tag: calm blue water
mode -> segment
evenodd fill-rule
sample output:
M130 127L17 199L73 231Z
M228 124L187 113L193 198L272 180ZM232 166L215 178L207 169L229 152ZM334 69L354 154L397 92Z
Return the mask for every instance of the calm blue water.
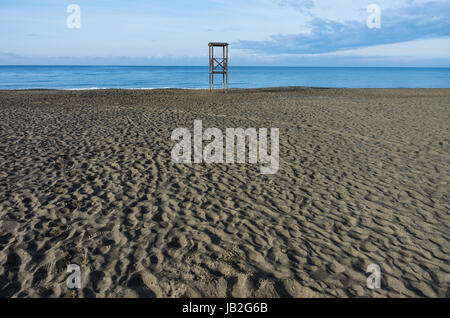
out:
M0 89L83 89L106 88L189 88L196 89L208 87L208 67L148 66L0 66ZM293 86L364 88L450 88L450 68L360 68L300 67L230 67L229 74L229 88L244 88ZM217 87L221 86L221 76L216 76Z

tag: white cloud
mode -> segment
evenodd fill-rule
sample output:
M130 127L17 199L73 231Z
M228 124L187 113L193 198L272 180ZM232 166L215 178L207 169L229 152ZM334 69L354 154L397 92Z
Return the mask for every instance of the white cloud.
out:
M381 57L385 56L396 57L419 58L436 59L442 59L449 58L450 46L450 37L446 37L444 38L426 39L383 45L369 47L337 52L333 55L338 55L370 57Z

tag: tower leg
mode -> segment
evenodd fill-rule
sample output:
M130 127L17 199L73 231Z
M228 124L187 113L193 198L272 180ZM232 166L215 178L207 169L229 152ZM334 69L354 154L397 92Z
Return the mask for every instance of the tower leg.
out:
M226 64L225 62L226 70L226 90L228 90L228 44L226 47Z
M210 45L209 50L209 88L211 92L212 90L212 72L213 71L212 64L213 63L212 56L212 48Z

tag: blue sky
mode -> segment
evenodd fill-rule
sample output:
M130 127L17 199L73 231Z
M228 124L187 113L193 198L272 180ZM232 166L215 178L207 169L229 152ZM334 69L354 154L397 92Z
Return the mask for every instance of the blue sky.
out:
M230 43L230 65L338 66L421 66L450 67L450 0L258 0L153 0L149 1L127 0L0 0L0 64L79 64L158 65L207 65L208 41L226 41ZM381 29L371 29L366 26L368 4L378 4L381 8ZM81 29L69 29L65 23L69 14L66 10L69 4L78 4L81 9Z

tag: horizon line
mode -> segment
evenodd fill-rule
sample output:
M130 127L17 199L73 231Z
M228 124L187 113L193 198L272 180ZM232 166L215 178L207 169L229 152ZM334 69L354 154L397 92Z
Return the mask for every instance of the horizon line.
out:
M0 64L0 67L31 67L29 66L38 67L102 67L204 67L208 68L208 65L137 65L115 64ZM265 67L270 68L282 67L285 68L434 68L445 69L450 68L450 66L314 66L299 66L277 65L237 65L233 66L228 66L231 68L236 67L259 68Z

